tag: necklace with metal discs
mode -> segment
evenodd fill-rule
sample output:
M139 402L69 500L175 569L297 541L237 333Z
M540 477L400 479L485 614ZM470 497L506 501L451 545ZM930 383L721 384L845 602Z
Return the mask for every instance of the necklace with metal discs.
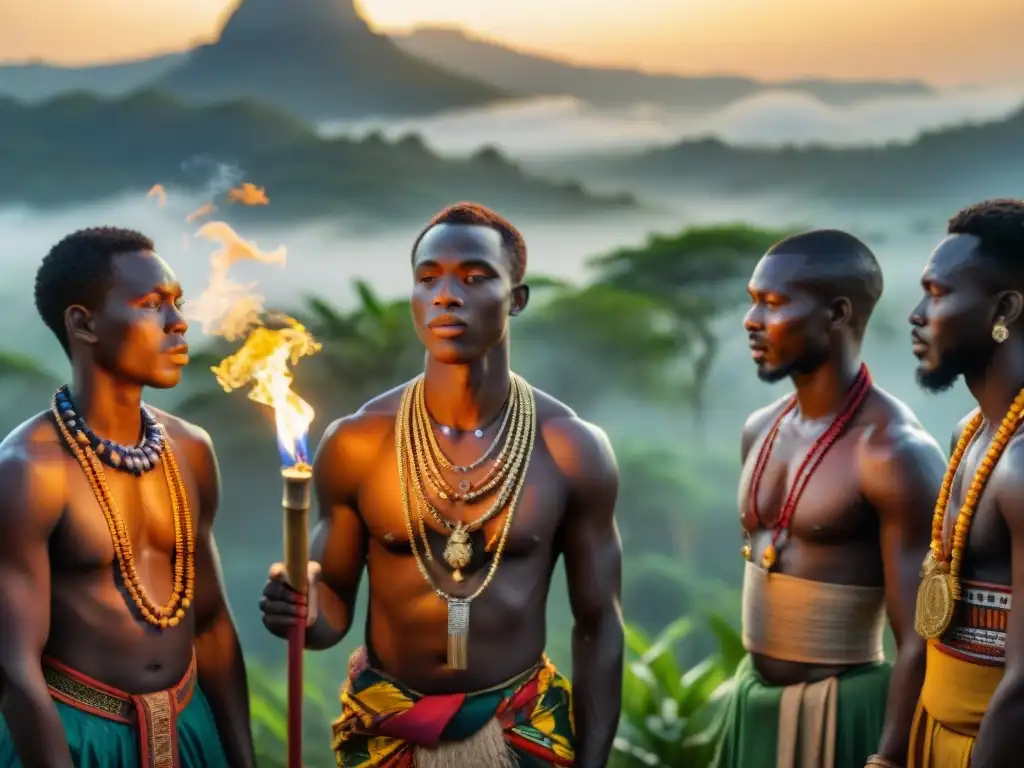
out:
M139 476L155 468L160 461L164 450L164 443L159 425L153 413L144 404L140 407L144 434L137 445L131 446L101 438L90 429L82 416L76 409L67 386L63 386L55 395L55 400L57 416L79 445L89 446L101 461L112 469L129 472Z

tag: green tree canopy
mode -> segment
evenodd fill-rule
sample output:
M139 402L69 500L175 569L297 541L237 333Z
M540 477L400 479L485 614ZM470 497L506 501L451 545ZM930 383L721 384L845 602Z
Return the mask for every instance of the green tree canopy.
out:
M696 410L702 406L708 378L719 348L712 324L722 313L735 308L745 298L738 282L747 278L756 262L770 247L788 234L786 230L764 229L742 224L728 224L691 228L672 236L654 235L641 247L619 249L591 260L591 264L597 271L597 285L613 286L618 290L642 294L662 303L672 322L669 332L677 336L687 356L683 377L677 390Z

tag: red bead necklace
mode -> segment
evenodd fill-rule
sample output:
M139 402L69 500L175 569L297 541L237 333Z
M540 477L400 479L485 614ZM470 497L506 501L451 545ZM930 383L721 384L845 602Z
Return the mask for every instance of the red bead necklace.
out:
M779 543L782 534L787 532L797 505L815 469L848 425L863 403L871 389L872 380L866 365L862 364L839 412L826 431L816 440L797 471L793 485L786 498L781 512L774 523L771 542L762 556L762 566L770 570L776 562ZM797 405L795 394L774 422L760 449L752 476L748 500L750 511L759 524L764 526L757 502L761 481L771 455L782 421ZM752 555L749 533L743 551L744 558L751 561Z

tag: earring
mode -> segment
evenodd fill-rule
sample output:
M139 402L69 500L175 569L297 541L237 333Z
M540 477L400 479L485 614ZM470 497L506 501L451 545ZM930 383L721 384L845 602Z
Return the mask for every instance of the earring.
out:
M1003 318L998 318L995 322L992 328L992 339L1001 344L1007 340L1009 336L1009 332L1007 327Z

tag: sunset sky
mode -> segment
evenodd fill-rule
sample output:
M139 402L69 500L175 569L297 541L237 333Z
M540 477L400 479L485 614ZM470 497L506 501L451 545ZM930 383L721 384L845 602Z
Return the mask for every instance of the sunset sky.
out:
M470 0L360 0L367 17L378 31L404 29L420 24L458 24L471 31L515 45L588 63L634 66L650 70L697 74L738 72L768 79L802 76L921 78L939 84L982 82L1012 84L1024 81L1024 60L1018 43L1024 24L1024 3L1020 0L833 0L598 0L517 0L505 3ZM193 42L213 38L223 16L238 0L24 0L0 6L0 61L43 59L57 63L80 64L182 49ZM303 0L280 0L283 8Z

